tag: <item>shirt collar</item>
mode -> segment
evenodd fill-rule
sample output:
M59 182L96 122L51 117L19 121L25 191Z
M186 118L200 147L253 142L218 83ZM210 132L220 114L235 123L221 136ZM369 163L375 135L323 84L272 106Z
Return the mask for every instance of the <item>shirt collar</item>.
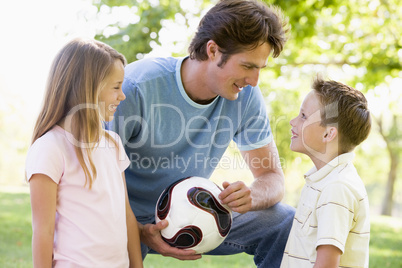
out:
M307 182L316 182L327 176L330 172L340 165L345 164L352 161L355 155L352 151L349 153L341 154L332 160L327 164L323 167L317 171L316 167L311 168L304 176Z

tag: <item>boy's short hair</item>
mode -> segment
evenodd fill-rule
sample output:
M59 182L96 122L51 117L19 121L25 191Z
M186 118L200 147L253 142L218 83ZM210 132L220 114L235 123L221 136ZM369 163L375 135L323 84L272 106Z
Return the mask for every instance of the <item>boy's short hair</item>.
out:
M347 85L332 80L324 81L321 77L317 76L313 83L312 87L319 99L322 106L321 109L321 125L323 126L337 124L337 127L339 135L339 154L352 151L353 149L367 138L371 129L371 118L367 100L361 92Z

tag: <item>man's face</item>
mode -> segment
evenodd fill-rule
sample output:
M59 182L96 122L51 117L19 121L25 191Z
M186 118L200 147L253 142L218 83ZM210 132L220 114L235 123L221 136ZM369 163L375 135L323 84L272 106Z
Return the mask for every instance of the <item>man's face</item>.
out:
M260 71L262 68L266 67L267 61L271 51L271 47L266 42L253 50L239 53L230 56L226 63L220 66L218 66L221 61L222 55L218 50L217 57L212 60L207 72L210 79L209 85L210 85L209 89L213 95L218 95L229 100L234 100L238 98L238 94L243 90L243 88L249 85L256 86L258 83Z

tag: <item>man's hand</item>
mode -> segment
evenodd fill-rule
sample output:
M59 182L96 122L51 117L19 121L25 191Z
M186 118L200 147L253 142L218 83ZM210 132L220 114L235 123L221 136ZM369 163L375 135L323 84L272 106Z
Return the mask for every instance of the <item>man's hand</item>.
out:
M231 210L240 213L245 213L251 210L252 204L251 192L250 188L246 186L244 182L240 181L235 182L231 184L225 180L222 185L224 189L219 195L221 202L229 206Z
M196 254L194 250L188 250L180 249L172 247L163 240L161 236L160 231L164 229L168 226L168 220L163 220L155 224L147 224L142 226L141 231L141 241L157 252L162 255L172 257L181 260L196 260L202 257L200 254Z

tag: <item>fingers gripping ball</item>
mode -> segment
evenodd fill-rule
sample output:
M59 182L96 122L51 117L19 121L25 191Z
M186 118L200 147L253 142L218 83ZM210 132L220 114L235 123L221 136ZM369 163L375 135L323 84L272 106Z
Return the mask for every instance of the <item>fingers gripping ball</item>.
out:
M169 223L168 227L161 231L162 239L172 246L183 249L192 249L199 253L204 253L212 250L221 244L227 236L230 230L232 223L232 213L228 206L221 204L218 195L222 190L214 183L207 179L199 177L190 177L178 181L166 188L159 197L156 207L156 222L166 219Z

